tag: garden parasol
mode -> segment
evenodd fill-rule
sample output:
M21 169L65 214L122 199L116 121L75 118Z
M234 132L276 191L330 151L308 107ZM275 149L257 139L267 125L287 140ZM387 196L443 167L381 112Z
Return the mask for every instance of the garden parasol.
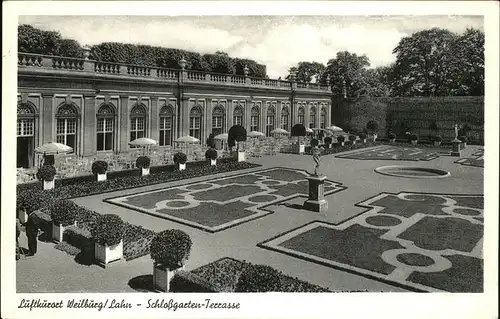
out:
M183 136L176 139L175 142L181 144L195 144L200 142L200 140L194 137L187 135L185 136Z
M69 146L59 143L51 142L42 145L36 148L35 147L35 152L40 154L47 155L60 154L69 153L73 151L73 148Z
M255 138L264 137L265 135L264 133L256 131L252 131L248 133L247 136L251 138Z
M274 134L289 134L289 132L283 129L279 128L273 130L269 133Z
M214 137L214 140L217 140L222 141L222 149L223 147L224 149L227 144L223 142L227 142L228 138L228 133L223 133L221 134L220 134Z
M336 132L343 132L343 129L337 126L333 125L328 127L327 126L326 130Z
M133 141L129 142L129 145L132 146L143 147L144 149L143 153L145 153L146 146L147 147L151 145L156 145L157 143L157 141L153 139L149 138L138 138Z

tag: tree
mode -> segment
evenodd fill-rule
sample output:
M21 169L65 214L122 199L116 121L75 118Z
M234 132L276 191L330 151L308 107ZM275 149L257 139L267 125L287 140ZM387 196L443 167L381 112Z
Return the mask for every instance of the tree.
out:
M381 97L389 96L391 91L391 87L390 82L389 75L391 71L391 66L382 66L372 69L367 69L363 71L363 74L365 86L360 89L360 96Z
M350 97L359 97L366 89L365 69L370 66L369 58L365 55L359 56L353 53L347 51L337 52L336 58L329 60L326 68L321 78L321 83L326 85L326 79L328 75L331 83L333 94L339 96L343 95L344 89L344 80L345 82L345 87L346 95Z
M395 87L396 95L403 96L417 96L448 95L451 78L449 73L453 70L454 59L452 47L456 38L455 34L446 29L432 28L434 29L420 31L413 34L411 36L402 38L397 46L393 51L396 56L396 61L393 75Z
M41 54L50 55L54 55L57 51L61 37L60 32L50 31L46 31L33 27L29 25L19 25L18 28L18 51L23 52Z
M210 67L211 72L225 74L235 74L235 68L232 60L226 52L218 51L214 54L206 54L201 57Z
M314 83L319 83L322 75L326 68L322 63L316 62L299 62L297 66L290 68L290 71L295 71L295 78L297 82ZM291 79L289 74L286 78L287 80Z
M83 58L83 53L82 49L80 45L76 40L70 39L60 39L58 42L58 46L56 51L56 55L60 56L69 57L79 58Z

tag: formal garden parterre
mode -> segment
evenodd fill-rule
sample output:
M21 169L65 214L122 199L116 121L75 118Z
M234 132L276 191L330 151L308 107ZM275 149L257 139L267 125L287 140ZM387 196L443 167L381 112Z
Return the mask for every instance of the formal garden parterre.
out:
M258 244L262 247L327 266L341 269L415 291L481 292L483 288L483 260L482 249L484 209L483 195L402 193L396 194L382 193L356 205L368 208L365 212L338 225L322 222L312 222Z

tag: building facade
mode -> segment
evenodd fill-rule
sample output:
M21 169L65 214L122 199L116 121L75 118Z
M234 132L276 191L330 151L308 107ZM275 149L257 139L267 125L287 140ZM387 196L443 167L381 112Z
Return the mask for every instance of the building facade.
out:
M17 167L30 167L38 164L33 150L38 146L51 141L73 146L74 155L86 157L102 153L116 153L129 152L131 148L128 143L136 138L147 137L157 140L160 147L170 147L177 138L188 135L198 138L203 145L211 132L215 135L226 133L233 124L243 125L249 131L260 131L270 136L272 129L281 128L289 131L294 124L301 123L310 128L324 128L331 124L331 91L329 87L291 81L256 78L245 76L218 74L185 70L185 60L180 61L180 69L168 69L92 61L87 59L79 59L28 54L19 54L18 68L17 141Z

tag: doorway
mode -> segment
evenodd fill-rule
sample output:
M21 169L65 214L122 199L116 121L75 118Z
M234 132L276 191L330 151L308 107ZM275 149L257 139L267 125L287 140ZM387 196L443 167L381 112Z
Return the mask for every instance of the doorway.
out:
M28 137L17 137L17 168L31 168L34 164L33 159L34 161L33 152L34 152L33 145L34 145L33 140L33 136Z

